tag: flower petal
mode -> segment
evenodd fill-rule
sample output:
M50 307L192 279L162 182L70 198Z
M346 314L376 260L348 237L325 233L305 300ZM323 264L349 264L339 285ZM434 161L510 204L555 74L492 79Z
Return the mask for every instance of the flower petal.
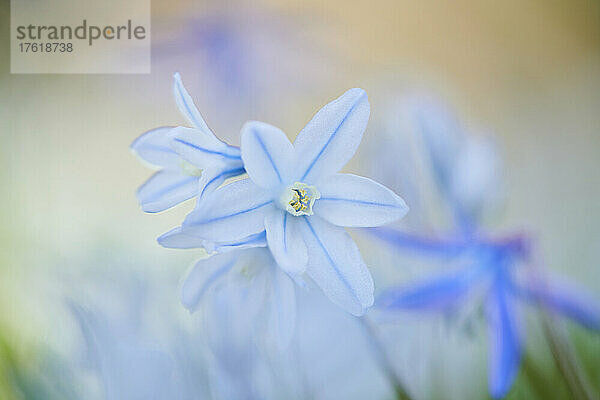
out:
M202 116L195 105L191 97L185 88L183 84L179 73L175 73L173 77L173 92L176 103L181 113L194 127L207 133L211 133L211 131L208 127Z
M465 135L455 114L446 104L439 99L426 95L420 95L409 100L403 107L406 114L406 123L411 124L405 128L413 133L416 137L423 142L424 148L428 155L433 174L444 195L449 195L451 175L453 173L458 154L464 143Z
M238 258L228 254L226 255L217 255L198 261L188 274L183 283L181 290L181 300L184 306L192 312L196 310L203 296L212 285L229 271L235 263Z
M186 175L179 172L175 172L167 170L163 170L156 173L150 178L138 189L137 194L138 199L143 211L153 213L163 211L175 205L191 198L197 194L199 177Z
M408 208L404 201L393 192L384 186L367 178L349 174L336 174L322 181L318 186L321 196L315 203L314 212L326 220L338 226L359 227L374 227L394 221L403 217L407 213Z
M260 274L251 278L235 279L236 271L231 271L226 281L216 287L213 293L206 298L205 328L208 346L214 354L221 365L225 366L230 371L239 372L240 368L246 369L253 365L254 356L253 342L255 338L254 333L261 319L261 313L264 307L267 281L264 274ZM251 260L240 254L237 258L242 264Z
M179 156L169 145L170 139L170 134L174 127L161 127L149 131L141 135L132 143L130 148L134 153L147 162L153 165L171 169L179 168L181 160Z
M333 302L352 314L358 316L362 315L368 307L373 304L374 284L371 275L362 258L356 245L343 228L335 226L316 216L303 217L303 234L308 250L308 260L307 273L317 284L329 298Z
M465 138L464 142L457 155L451 176L450 186L448 195L453 204L455 217L460 225L468 229L477 224L484 212L492 209L500 204L503 197L504 189L502 160L496 144L491 138L480 135Z
M220 253L225 253L230 251L258 247L267 247L266 235L265 230L261 232L256 234L250 235L240 240L229 242L218 242L213 244L214 250Z
M422 236L405 232L394 228L386 227L376 227L378 228L365 229L364 231L371 234L375 237L404 251L409 251L418 254L425 254L429 256L442 257L442 258L455 257L465 253L469 248L470 242L460 239L445 239L431 238L427 236Z
M291 278L277 266L273 266L271 276L270 308L269 312L267 338L272 342L280 349L285 349L289 344L293 336L296 318L296 309L295 286Z
M488 381L489 391L492 398L503 398L508 392L518 372L522 351L521 328L518 323L517 311L504 288L494 285L486 300L486 315L488 330Z
M379 306L386 308L399 309L420 309L437 310L446 308L453 305L459 299L466 294L474 280L473 268L468 268L443 276L434 278L427 281L406 287L391 289L385 292L379 297L377 302Z
M186 234L217 242L241 239L264 230L264 220L269 211L274 208L271 196L249 179L244 179L224 186L211 193L206 194L203 201L186 218L182 226Z
M238 148L226 144L217 138L210 132L206 133L198 129L182 127L175 127L172 132L172 138L170 142L171 147L183 158L195 166L201 168L210 168L215 166L215 164L231 163L233 167L242 167L240 151Z
M166 248L182 249L201 248L205 247L205 240L197 237L187 235L183 232L181 227L176 227L158 237L157 240L160 245Z
M304 273L308 261L307 248L301 233L300 219L285 211L278 209L274 209L266 216L265 221L266 235L269 247L278 265L285 271L294 275L300 275Z
M293 146L284 133L279 129L268 124L256 121L250 121L243 126L241 140L242 158L246 169L251 179L258 185L264 188L273 188L288 183L290 169L294 154Z
M308 183L313 183L320 177L324 177L336 173L351 159L359 145L369 117L370 107L365 90L355 88L349 90L340 97L322 108L298 135L294 143L297 156L297 164L295 170L298 176L297 181Z
M543 282L529 283L525 289L521 290L521 294L529 300L539 300L552 311L559 313L581 324L589 329L600 330L600 305L595 297L588 293L563 282L552 281L548 282Z
M198 184L199 198L200 200L206 194L214 191L228 178L241 175L245 173L243 166L225 166L222 168L210 168L203 170Z

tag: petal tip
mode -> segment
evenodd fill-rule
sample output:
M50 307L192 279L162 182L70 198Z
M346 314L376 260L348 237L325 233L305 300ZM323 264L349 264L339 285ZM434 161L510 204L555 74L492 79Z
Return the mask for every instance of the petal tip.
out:
M350 94L351 94L357 97L365 96L368 97L366 92L364 89L360 88L351 88L345 93Z

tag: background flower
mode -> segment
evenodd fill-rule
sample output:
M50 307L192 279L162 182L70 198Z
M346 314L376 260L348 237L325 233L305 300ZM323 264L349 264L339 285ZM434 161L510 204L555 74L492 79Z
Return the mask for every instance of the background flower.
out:
M441 201L454 217L455 227L442 237L424 234L413 234L386 228L379 228L373 231L375 236L400 248L425 256L443 260L446 270L434 278L385 291L379 300L379 306L389 310L404 310L446 312L465 303L482 302L487 325L488 347L488 384L491 397L502 398L507 394L518 373L524 346L524 322L519 300L539 302L550 310L563 314L592 329L600 329L600 305L589 295L574 296L559 286L549 287L544 284L545 276L533 267L531 240L523 234L495 238L481 226L482 213L498 199L499 160L495 150L488 141L465 135L443 107L431 107L429 103L413 103L407 114L416 122L417 128L411 132L423 136L424 147L431 164L432 174L438 184ZM448 271L448 266L457 260L463 264L460 268ZM526 287L537 287L532 292Z
M217 138L208 127L183 84L180 75L176 73L173 79L173 92L176 103L182 114L194 128L174 127L165 127L154 129L140 136L131 146L132 151L145 161L160 168L137 192L138 199L143 210L147 212L159 212L197 196L201 198L204 193L213 190L230 177L243 174L244 170L238 148L226 144Z

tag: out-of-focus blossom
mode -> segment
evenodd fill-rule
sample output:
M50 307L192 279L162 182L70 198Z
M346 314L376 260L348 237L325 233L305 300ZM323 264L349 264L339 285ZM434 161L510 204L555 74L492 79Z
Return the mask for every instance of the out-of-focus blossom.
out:
M338 399L393 399L393 388L383 367L380 363L372 345L373 336L363 327L362 318L355 318L329 302L326 296L317 290L303 290L299 292L297 327L289 352L284 355L285 359L281 369L292 374L289 386L297 388L295 399L306 399L331 400Z
M198 261L188 274L182 286L181 299L184 306L192 312L196 311L206 297L210 297L222 286L240 287L245 284L256 296L251 296L246 300L253 303L251 309L261 310L254 329L250 330L259 337L265 337L267 341L282 349L287 346L294 332L296 306L294 281L277 265L267 247L266 232L264 231L233 242L209 242L186 234L178 227L162 235L157 241L166 248L203 248L208 251L218 253ZM302 285L299 277L293 277Z
M278 272L272 267L269 253L265 248L242 251L238 260L231 254L214 256L204 262L198 263L191 272L183 285L182 300L189 309L196 306L202 291L212 292L203 300L204 320L204 327L207 337L207 344L213 356L209 361L211 388L214 398L235 400L240 399L264 399L269 398L274 385L271 370L259 347L257 331L268 331L280 321L273 321L273 317L287 318L291 323L291 330L287 333L271 339L286 340L290 339L295 319L295 304L289 304L286 300L294 301L294 288L291 282L287 285L268 287L270 279L264 275ZM225 276L212 282L206 276L214 272L215 265L218 270L223 267L235 269ZM277 297L277 291L289 289L286 297ZM284 308L290 315L275 315Z
M109 278L105 272L87 273L77 279L81 292L71 291L68 295L67 307L80 333L74 337L73 357L71 364L84 385L86 399L191 399L208 397L208 370L206 365L207 353L205 347L198 345L201 340L201 330L188 328L171 307L177 303L165 301L165 297L178 287L176 280L159 279L155 272L147 271L145 278L141 279L125 266L115 263ZM160 282L160 287L153 283L155 279ZM68 336L74 332L65 332Z
M244 173L239 148L227 145L216 137L208 127L182 83L180 76L177 72L174 76L173 91L175 99L180 111L193 128L179 127L161 127L147 132L134 141L130 148L140 157L151 164L160 168L147 182L138 189L137 195L143 210L147 212L159 212L196 196L201 198L204 193L215 189L228 178Z
M182 304L191 311L195 311L206 296L211 297L223 287L236 287L241 288L248 293L243 306L247 315L252 314L254 329L245 328L245 334L250 336L252 332L257 332L268 341L282 349L287 346L293 335L296 311L295 286L290 277L278 267L267 249L263 248L249 249L239 252L215 255L201 260L195 265L186 278L182 288ZM263 232L261 240L265 243L265 236ZM206 294L211 291L211 296Z
M424 229L431 222L430 203L437 203L440 194L444 201L444 212L449 212L453 222L452 229L459 228L466 234L477 228L481 217L500 204L503 199L503 179L502 162L495 141L489 136L468 134L451 109L443 102L430 93L420 93L398 98L390 102L377 138L370 145L369 157L373 176L393 189L406 195L412 210L408 219L412 220L414 229Z
M570 289L563 283L546 284L544 278L523 274L520 270L528 258L528 249L523 246L523 238L519 237L509 240L490 241L476 237L462 243L435 241L415 236L409 237L403 233L387 230L376 233L382 238L400 247L410 247L417 245L424 255L447 252L454 253L450 257L466 256L469 261L465 268L413 285L391 289L381 295L378 301L379 305L386 309L423 310L436 312L447 311L473 295L479 295L483 300L488 327L489 365L489 391L494 398L501 398L508 392L518 371L524 343L524 328L519 301L541 303L550 310L567 317L591 329L600 330L600 308L594 297L579 290Z
M450 235L439 237L407 233L389 228L377 228L371 231L379 238L400 248L428 257L435 257L446 262L461 260L461 267L420 283L387 290L377 302L384 309L446 312L469 300L482 301L487 322L488 340L488 387L492 397L501 398L508 392L518 371L524 344L524 323L520 304L522 300L540 302L550 310L566 316L592 329L600 329L600 309L591 296L568 290L560 283L547 284L544 276L523 267L531 261L531 243L527 236L520 234L507 237L496 237L484 233L481 224L482 215L501 197L501 163L496 150L491 141L462 133L444 108L418 102L412 113L420 128L417 132L421 134L442 199L455 217L456 227Z
M360 142L369 117L369 105L365 91L359 89L351 89L339 98L322 108L301 132L292 144L281 130L264 123L249 121L242 130L241 155L249 178L226 185L207 195L183 223L181 233L213 242L239 240L266 230L267 243L274 258L282 269L292 275L299 276L306 272L321 288L332 301L355 315L361 315L372 304L374 285L370 274L356 246L343 227L378 226L401 218L408 211L404 201L387 188L369 179L353 175L337 173L353 155Z
M87 349L87 366L98 378L101 386L102 398L109 399L145 399L149 398L166 399L178 392L174 361L167 352L159 350L157 345L147 341L142 333L133 326L115 321L98 311L91 311L72 303L71 308L83 334Z
M229 4L214 2L210 4L201 3L198 9L185 9L185 14L179 16L175 28L158 23L153 25L153 41L152 45L153 71L170 71L176 68L186 75L187 88L199 89L207 95L201 100L202 108L217 120L216 126L228 142L237 139L238 125L233 115L246 120L254 115L264 115L279 105L282 97L302 98L320 91L324 92L341 84L348 65L327 43L311 39L315 29L329 29L310 14L281 12L278 7L273 8L256 2ZM163 28L169 30L161 35Z

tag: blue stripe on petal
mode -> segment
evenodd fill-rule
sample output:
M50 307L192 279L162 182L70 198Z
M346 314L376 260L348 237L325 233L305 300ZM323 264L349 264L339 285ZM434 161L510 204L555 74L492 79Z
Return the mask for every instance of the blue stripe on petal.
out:
M340 129L345 122L355 109L364 96L365 98L367 93L363 92L360 97L358 97L353 105L336 128L319 152L308 166L306 170L302 176L300 180L304 181L317 162L330 144L337 135Z
M243 239L249 235L261 232L265 229L264 218L273 207L272 194L257 186L249 179L242 179L223 186L212 192L205 194L194 210L186 218L182 227L190 234L214 242L219 242Z
M159 200L163 197L188 184L199 178L192 176L185 176L179 180L174 182L170 185L164 187L159 190L150 193L146 196L144 196L146 202L154 202Z
M396 204L388 204L368 201L351 199L340 198L324 197L326 198L321 198L320 197L319 202L326 201L349 202L348 203L365 205L381 207L398 208L402 208L402 207Z
M263 141L260 136L257 132L256 130L252 130L253 134L255 138L258 142L261 148L265 155L268 159L273 169L277 175L279 182L282 182L282 178L278 168L275 164L271 155L267 149Z
M233 155L223 152L216 151L205 148L199 146L179 138L174 138L173 141L177 142L194 149L208 154L218 155L228 159L239 160L241 156L235 155Z
M373 227L392 222L404 216L408 211L408 207L403 200L388 188L368 178L350 174L334 174L317 183L321 196L315 203L314 208L315 214L338 226L353 227Z
M337 99L327 104L318 112L298 135L294 143L297 159L294 171L298 173L292 179L306 183L313 184L318 180L338 172L352 157L359 145L369 118L370 108L366 94L362 89L355 88L349 90Z
M211 132L194 103L191 97L183 85L180 74L178 73L174 73L173 90L176 102L181 112L188 121L195 127L206 132Z
M302 233L301 220L292 216L286 211L276 208L266 215L264 221L268 246L273 256L279 267L289 274L300 276L305 272L308 259L307 248Z
M201 179L199 184L199 188L201 191L199 197L201 198L204 194L214 190L226 179L236 176L241 175L245 173L245 169L243 168L234 168L225 170L221 172L214 176L211 176L206 183Z
M344 276L343 276L338 267L319 237L316 233L313 227L305 216L304 220L309 229L314 237L314 238L326 256L328 260L330 265L333 269L340 280L343 283L350 293L352 293L357 300L360 301L357 295L353 289Z
M356 245L345 230L326 221L315 215L308 217L301 217L303 231L302 235L308 251L308 263L306 272L330 300L356 316L363 315L366 309L373 304L374 284L371 275L360 254Z
M272 204L274 202L271 200L262 203L254 206L250 208L234 212L234 213L223 215L217 217L206 219L198 223L201 224L205 224L215 222L222 220L251 212L259 209L268 205Z
M138 189L137 196L142 208L146 212L153 213L162 211L195 196L198 190L198 177L186 175L172 171L164 170L156 173Z
M272 189L279 186L283 183L289 183L290 172L293 168L294 152L293 146L283 131L271 125L257 121L251 121L246 123L242 129L241 138L241 147L242 159L246 170L250 178L258 185L264 188Z

